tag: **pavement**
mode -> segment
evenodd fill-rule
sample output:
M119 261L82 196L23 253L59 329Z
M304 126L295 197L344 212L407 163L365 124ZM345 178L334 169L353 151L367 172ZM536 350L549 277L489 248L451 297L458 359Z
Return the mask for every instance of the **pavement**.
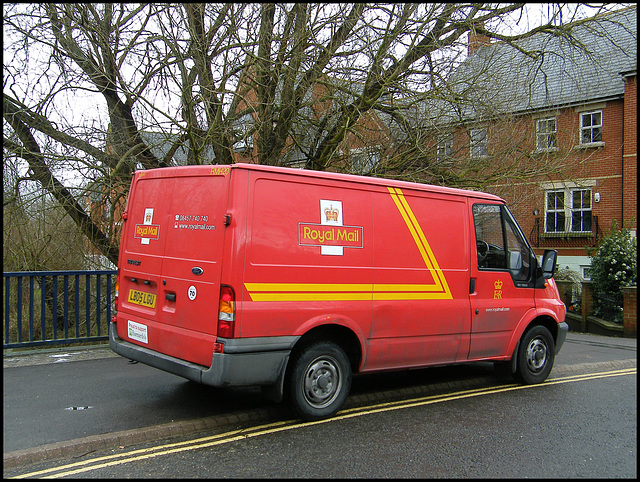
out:
M266 408L253 409L223 414L202 418L84 437L6 453L3 454L3 464L5 468L17 467L50 460L71 457L79 457L95 451L116 449L132 445L190 435L223 427L245 423L264 423L281 418L283 413L278 407L271 406ZM107 344L78 347L66 347L32 350L4 350L2 368L6 368L116 357L121 356L113 352ZM496 376L476 377L451 382L431 384L427 387L416 387L404 388L360 395L350 395L345 408L368 404L385 402L400 398L406 398L438 393L445 391L453 391L484 387L496 383ZM619 369L636 367L638 359L613 360L575 365L554 366L552 375L556 377L591 369ZM605 337L587 334L571 332L566 339L578 343L599 346L606 346L610 344L635 350L637 346L637 339Z
M66 347L61 347L41 349L5 349L3 352L3 368L8 368L56 363L94 359L111 358L115 358L120 356L109 348L108 344Z

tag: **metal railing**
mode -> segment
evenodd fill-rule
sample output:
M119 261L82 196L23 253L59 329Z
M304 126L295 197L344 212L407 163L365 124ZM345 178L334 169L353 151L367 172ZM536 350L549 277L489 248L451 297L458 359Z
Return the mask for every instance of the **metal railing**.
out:
M116 270L90 270L88 271L55 271L3 272L4 289L3 293L4 321L3 348L11 348L75 343L107 340L109 323L111 316Z
M538 217L534 218L534 224L529 234L528 239L530 243L533 247L555 246L559 243L571 243L576 246L596 246L603 236L602 231L599 225L599 221L598 216L592 216L592 224L591 231L587 232L568 232L550 233L544 232L544 218Z

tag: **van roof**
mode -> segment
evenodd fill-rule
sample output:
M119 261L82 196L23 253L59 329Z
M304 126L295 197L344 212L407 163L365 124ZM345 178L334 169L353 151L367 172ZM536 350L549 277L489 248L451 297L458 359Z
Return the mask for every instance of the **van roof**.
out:
M243 163L237 163L230 166L235 169L245 169L269 172L292 174L307 177L313 177L325 179L332 179L352 182L364 184L370 184L403 188L408 188L437 193L457 195L472 197L505 202L501 197L491 194L477 191L418 183L359 175L338 173L326 171L317 171L302 169Z
M237 163L230 165L216 165L217 168L245 169L249 170L287 174L310 178L329 179L352 182L362 184L396 187L423 191L444 194L477 198L487 200L505 202L503 198L492 194L477 191L418 183L359 175L338 173L326 171L317 171L284 167L242 163ZM143 172L149 177L155 177L193 175L198 175L201 170L203 175L213 166L207 165L192 165L154 169L148 171L137 171L141 174Z

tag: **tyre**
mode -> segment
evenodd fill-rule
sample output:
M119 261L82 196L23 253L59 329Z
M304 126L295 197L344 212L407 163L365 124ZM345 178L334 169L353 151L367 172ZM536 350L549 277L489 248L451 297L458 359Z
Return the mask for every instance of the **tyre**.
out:
M517 366L515 376L517 380L525 384L533 384L542 383L548 376L553 366L555 355L555 344L552 336L549 330L545 326L537 325L526 331L521 340L517 355Z
M305 420L312 421L332 416L342 407L348 395L350 389L352 373L350 362L343 349L334 343L330 342L316 342L302 349L298 355L293 357L286 381L286 391L289 403L297 415Z

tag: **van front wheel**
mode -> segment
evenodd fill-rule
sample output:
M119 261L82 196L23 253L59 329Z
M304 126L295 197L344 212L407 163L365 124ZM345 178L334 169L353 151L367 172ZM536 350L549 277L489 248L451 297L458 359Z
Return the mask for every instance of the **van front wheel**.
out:
M520 382L527 384L533 384L542 383L548 376L554 364L555 352L555 344L552 336L549 330L545 326L537 325L528 330L523 336L520 343L517 355L517 367L515 375Z
M352 373L350 363L343 349L332 342L317 342L306 347L296 356L292 360L292 364L287 381L286 389L290 404L296 413L305 420L309 421L316 420L332 416L341 408L347 397L350 389Z

